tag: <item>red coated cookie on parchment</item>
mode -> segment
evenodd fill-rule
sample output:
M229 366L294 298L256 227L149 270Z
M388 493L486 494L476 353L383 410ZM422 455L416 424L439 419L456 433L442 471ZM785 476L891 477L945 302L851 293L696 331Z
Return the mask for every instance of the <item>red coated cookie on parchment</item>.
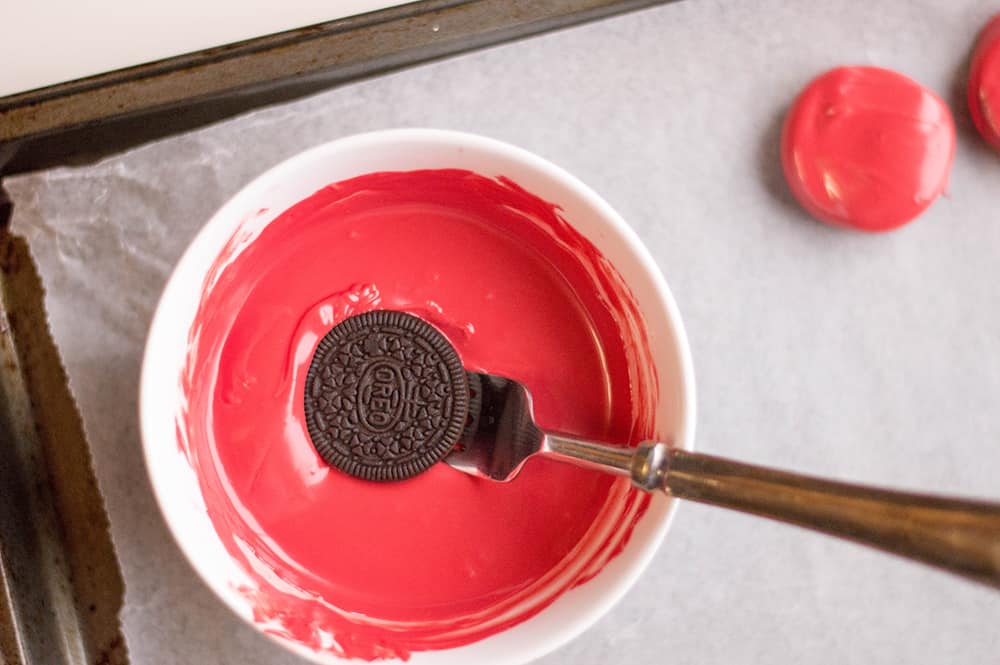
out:
M955 127L949 108L938 95L906 76L886 69L862 66L834 68L810 82L797 97L786 117L783 128L781 152L785 177L796 199L814 217L830 224L871 232L892 230L918 217L946 188L955 149Z

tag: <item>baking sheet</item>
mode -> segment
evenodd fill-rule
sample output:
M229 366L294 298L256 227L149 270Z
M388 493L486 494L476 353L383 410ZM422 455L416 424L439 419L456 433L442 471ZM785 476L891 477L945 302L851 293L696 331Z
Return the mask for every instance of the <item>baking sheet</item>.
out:
M530 148L571 171L605 197L641 235L671 285L688 328L699 385L698 448L750 461L866 482L1000 499L1000 159L975 138L962 101L963 78L975 33L997 7L981 1L751 3L700 1L668 5L354 84L150 145L90 166L51 170L6 181L15 203L14 228L31 243L46 283L52 323L89 436L126 582L124 627L133 663L298 663L234 618L196 578L167 534L145 478L137 429L136 390L143 339L160 289L188 240L224 200L264 169L311 145L359 131L398 126L428 126L474 131ZM540 661L546 664L628 662L726 663L739 662L879 663L995 662L1000 649L1000 596L986 589L879 553L761 520L686 503L643 580L612 612L576 641ZM913 225L885 236L866 236L830 229L807 219L792 202L781 179L776 148L782 112L800 86L827 67L846 63L890 66L923 82L952 102L960 137L950 192Z
M169 2L118 0L32 0L3 8L2 38L0 42L0 61L18 65L0 68L0 97L179 55L403 4L407 0L287 0L279 3L272 0L173 0Z

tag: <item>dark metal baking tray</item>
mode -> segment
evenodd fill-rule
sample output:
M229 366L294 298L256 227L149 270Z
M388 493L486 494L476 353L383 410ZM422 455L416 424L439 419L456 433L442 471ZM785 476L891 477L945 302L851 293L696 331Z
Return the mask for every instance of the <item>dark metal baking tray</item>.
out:
M10 96L0 98L0 174L39 169L58 164L90 160L150 140L200 126L258 106L288 100L341 83L411 65L663 2L665 0L426 0L276 34Z

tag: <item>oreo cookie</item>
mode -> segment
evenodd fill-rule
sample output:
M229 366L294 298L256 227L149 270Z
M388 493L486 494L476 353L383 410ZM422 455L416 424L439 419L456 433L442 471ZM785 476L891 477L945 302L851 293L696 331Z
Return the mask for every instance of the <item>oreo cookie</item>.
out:
M454 348L441 333L420 318L402 312L378 310L357 315L340 322L319 342L307 373L304 399L307 430L317 452L330 465L353 476L372 481L402 480L421 473L443 458L458 441L466 425L469 409L469 387L467 375Z

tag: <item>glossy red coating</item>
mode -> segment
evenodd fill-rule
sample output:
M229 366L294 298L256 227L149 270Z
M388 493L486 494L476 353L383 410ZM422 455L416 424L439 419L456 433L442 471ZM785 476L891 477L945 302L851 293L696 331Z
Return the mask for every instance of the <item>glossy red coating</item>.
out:
M976 128L985 140L996 150L1000 150L1000 13L991 19L981 32L971 61L968 85L968 101L970 113Z
M827 223L873 232L894 229L916 218L946 189L955 148L954 124L948 107L935 93L899 73L875 67L838 67L823 74L804 87L787 114L783 128L781 154L785 178L798 201L812 216Z
M369 174L326 187L278 216L252 242L238 231L209 274L194 325L183 383L188 406L178 420L179 441L196 470L215 530L251 580L241 591L252 601L256 620L264 629L315 649L363 659L405 658L414 651L454 647L487 637L537 613L568 589L593 577L624 545L650 500L621 479L546 460L530 460L515 481L503 484L477 479L440 464L411 480L386 484L361 481L325 466L310 443L303 420L304 376L317 342L332 326L349 315L380 308L408 311L432 323L450 339L468 369L504 375L522 381L533 394L537 421L545 427L630 446L652 437L656 382L643 325L629 290L597 249L562 218L560 209L507 180L456 170Z

